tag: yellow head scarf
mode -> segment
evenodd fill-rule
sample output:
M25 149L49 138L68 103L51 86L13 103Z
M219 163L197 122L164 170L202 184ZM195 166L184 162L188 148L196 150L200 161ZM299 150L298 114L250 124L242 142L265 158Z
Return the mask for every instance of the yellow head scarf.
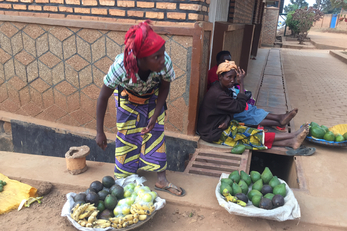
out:
M224 62L220 64L219 64L216 74L218 75L222 73L227 72L233 69L237 69L237 66L234 61L231 61L225 60L225 62Z

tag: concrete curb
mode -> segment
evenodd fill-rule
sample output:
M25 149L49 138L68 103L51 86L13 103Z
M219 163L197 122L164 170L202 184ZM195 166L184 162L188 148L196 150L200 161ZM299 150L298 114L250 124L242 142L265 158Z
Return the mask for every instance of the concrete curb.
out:
M347 56L347 52L345 52L346 54L345 54L340 51L332 51L332 49L329 53L329 54L338 59L346 64L347 64Z

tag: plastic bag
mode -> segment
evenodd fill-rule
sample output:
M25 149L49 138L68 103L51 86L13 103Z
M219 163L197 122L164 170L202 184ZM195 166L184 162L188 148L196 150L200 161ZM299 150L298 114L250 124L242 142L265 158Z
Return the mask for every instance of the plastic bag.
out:
M228 178L229 174L222 173L222 174L216 188L215 193L218 201L220 205L226 209L230 214L232 214L250 217L257 217L262 218L279 221L291 220L296 219L301 217L300 207L296 199L292 190L288 186L285 181L279 179L281 183L286 183L286 188L287 194L285 198L284 197L285 203L283 206L270 210L261 209L254 206L251 201L248 201L247 206L243 207L232 202L227 202L224 198L220 193L220 187L221 185L220 180L223 178Z
M111 227L105 228L89 228L83 227L76 222L76 221L72 219L70 214L72 207L74 203L73 197L77 194L75 193L71 192L66 195L67 199L67 200L63 207L62 211L61 216L66 216L69 221L73 224L73 226L79 230L84 231L89 231L93 230L98 231L115 230L115 229ZM114 182L117 184L123 187L123 188L130 183L134 183L143 186L143 184L146 180L147 179L143 177L139 177L136 173L126 178L118 179ZM159 210L165 206L166 202L166 200L159 197L158 196L155 200L154 207L155 205L155 210Z
M7 183L4 187L4 189L0 194L0 214L2 214L18 208L23 199L27 199L30 197L35 197L36 195L37 189L26 184L22 183L18 181L9 179L8 177L0 173L0 180L4 181Z

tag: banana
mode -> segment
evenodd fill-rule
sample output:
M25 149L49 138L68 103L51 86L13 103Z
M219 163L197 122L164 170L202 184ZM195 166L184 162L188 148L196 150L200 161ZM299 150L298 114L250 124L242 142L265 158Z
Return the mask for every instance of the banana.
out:
M110 221L115 224L119 224L120 223L120 219L122 218L116 217L112 217L114 218L109 218Z
M93 227L92 223L90 223L88 222L85 227L92 228Z
M83 205L78 207L74 212L72 215L72 218L76 221L78 221L79 215L87 209L89 205L89 203L87 203Z
M237 204L243 207L246 207L247 204L243 201L241 200L237 200Z
M79 208L80 204L77 204L72 210L70 215L71 215L72 218L74 212Z
M94 210L91 215L90 215L88 219L88 223L92 223L98 219L96 218L99 211L100 210Z
M150 207L146 205L143 205L137 204L137 208L140 210L150 210Z
M123 218L124 220L125 221L131 221L135 218L134 215L127 215Z
M123 223L122 227L124 228L134 223L133 222L131 219L131 221L127 221Z
M122 227L122 225L120 224L115 224L111 226L116 229L121 229Z
M103 226L103 228L108 227L112 226L111 225L111 222L108 220L103 219L99 219L93 222L93 226Z
M142 221L147 219L147 215L139 215L138 220Z
M138 215L140 214L136 213L132 215L134 215L134 218L138 218L140 216Z
M138 223L139 219L138 218L134 218L133 221L134 224Z
M92 206L94 205L89 205L87 209L82 213L79 215L79 220L81 220L85 218L90 216L94 211L95 209L96 211L96 207Z
M151 205L153 206L150 206L149 211L151 211L152 214L155 210L155 206Z
M138 214L141 215L151 215L151 211L147 210L138 210Z
M87 221L85 220L79 220L78 223L79 224L83 227L86 227Z

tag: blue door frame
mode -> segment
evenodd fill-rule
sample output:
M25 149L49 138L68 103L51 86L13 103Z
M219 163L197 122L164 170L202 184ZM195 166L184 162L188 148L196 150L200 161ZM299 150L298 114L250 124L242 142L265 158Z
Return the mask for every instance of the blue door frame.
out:
M337 19L337 14L333 14L331 19L330 28L335 28Z

